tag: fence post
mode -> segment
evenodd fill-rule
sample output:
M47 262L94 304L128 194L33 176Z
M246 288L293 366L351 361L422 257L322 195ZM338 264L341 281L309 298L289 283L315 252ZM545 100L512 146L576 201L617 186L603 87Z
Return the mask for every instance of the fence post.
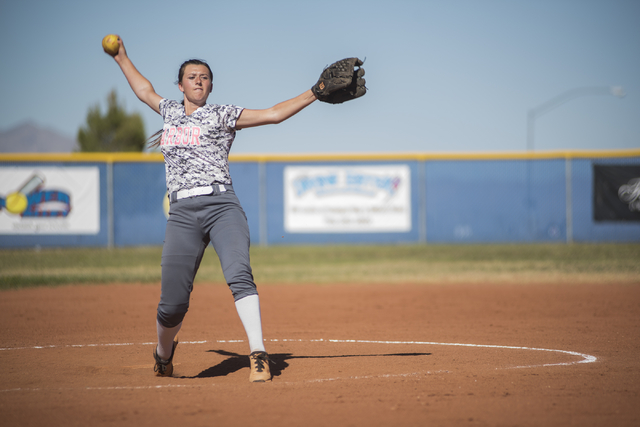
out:
M262 246L268 246L267 219L267 186L266 182L267 180L266 165L264 160L258 160L258 177L259 181L258 186L259 196L259 244Z
M107 204L107 245L108 249L112 249L114 246L114 208L113 204L114 199L113 186L113 158L109 157L106 163L106 168Z
M427 213L426 190L426 159L418 160L418 190L419 208L418 217L418 235L419 243L427 243Z
M572 201L572 162L571 157L567 155L565 158L565 180L566 202L566 243L573 243Z

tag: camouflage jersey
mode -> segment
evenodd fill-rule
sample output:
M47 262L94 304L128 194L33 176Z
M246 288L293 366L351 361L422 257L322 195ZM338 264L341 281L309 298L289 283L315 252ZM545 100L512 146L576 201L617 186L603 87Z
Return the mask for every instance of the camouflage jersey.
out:
M160 103L160 113L164 120L163 134L161 140L161 150L164 156L165 162L167 188L169 192L217 184L232 184L231 178L229 173L228 154L236 134L236 122L241 113L243 108L231 105L206 104L187 116L181 103L173 100L163 99Z

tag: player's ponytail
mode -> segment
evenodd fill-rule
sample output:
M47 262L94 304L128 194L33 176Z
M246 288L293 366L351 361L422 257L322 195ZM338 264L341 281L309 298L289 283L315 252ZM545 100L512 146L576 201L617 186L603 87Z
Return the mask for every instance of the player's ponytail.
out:
M162 138L163 130L165 129L161 129L148 138L148 145L147 145L149 149L154 149L160 147Z

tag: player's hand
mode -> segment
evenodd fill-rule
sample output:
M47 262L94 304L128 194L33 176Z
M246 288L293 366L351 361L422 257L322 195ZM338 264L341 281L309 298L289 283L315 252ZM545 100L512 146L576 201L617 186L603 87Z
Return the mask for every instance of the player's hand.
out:
M114 59L118 62L123 59L127 57L126 49L125 48L124 43L121 37L118 34L118 41L120 45L118 53L114 56Z

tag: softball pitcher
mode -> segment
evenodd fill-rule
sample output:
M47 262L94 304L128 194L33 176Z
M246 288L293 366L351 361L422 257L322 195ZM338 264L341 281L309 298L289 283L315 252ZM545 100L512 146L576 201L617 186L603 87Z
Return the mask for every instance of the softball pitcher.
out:
M246 216L235 194L229 172L228 154L238 129L279 123L291 117L318 99L330 103L339 103L362 96L366 92L362 62L355 57L336 62L324 70L316 85L298 96L264 110L251 110L232 105L207 104L207 100L212 91L212 71L203 60L188 60L181 65L178 75L178 87L183 95L182 102L165 99L156 93L151 83L138 71L129 58L122 40L118 37L119 49L112 54L137 97L163 117L164 127L152 145L160 145L165 161L166 179L170 201L170 208L162 254L162 288L156 319L158 343L153 353L155 361L154 372L159 376L171 376L173 372L173 359L178 342L177 336L188 308L193 282L207 245L212 244L219 258L224 276L234 298L236 308L247 335L250 353L250 382L271 381L269 358L264 345L259 298L253 278L249 255L250 237Z

